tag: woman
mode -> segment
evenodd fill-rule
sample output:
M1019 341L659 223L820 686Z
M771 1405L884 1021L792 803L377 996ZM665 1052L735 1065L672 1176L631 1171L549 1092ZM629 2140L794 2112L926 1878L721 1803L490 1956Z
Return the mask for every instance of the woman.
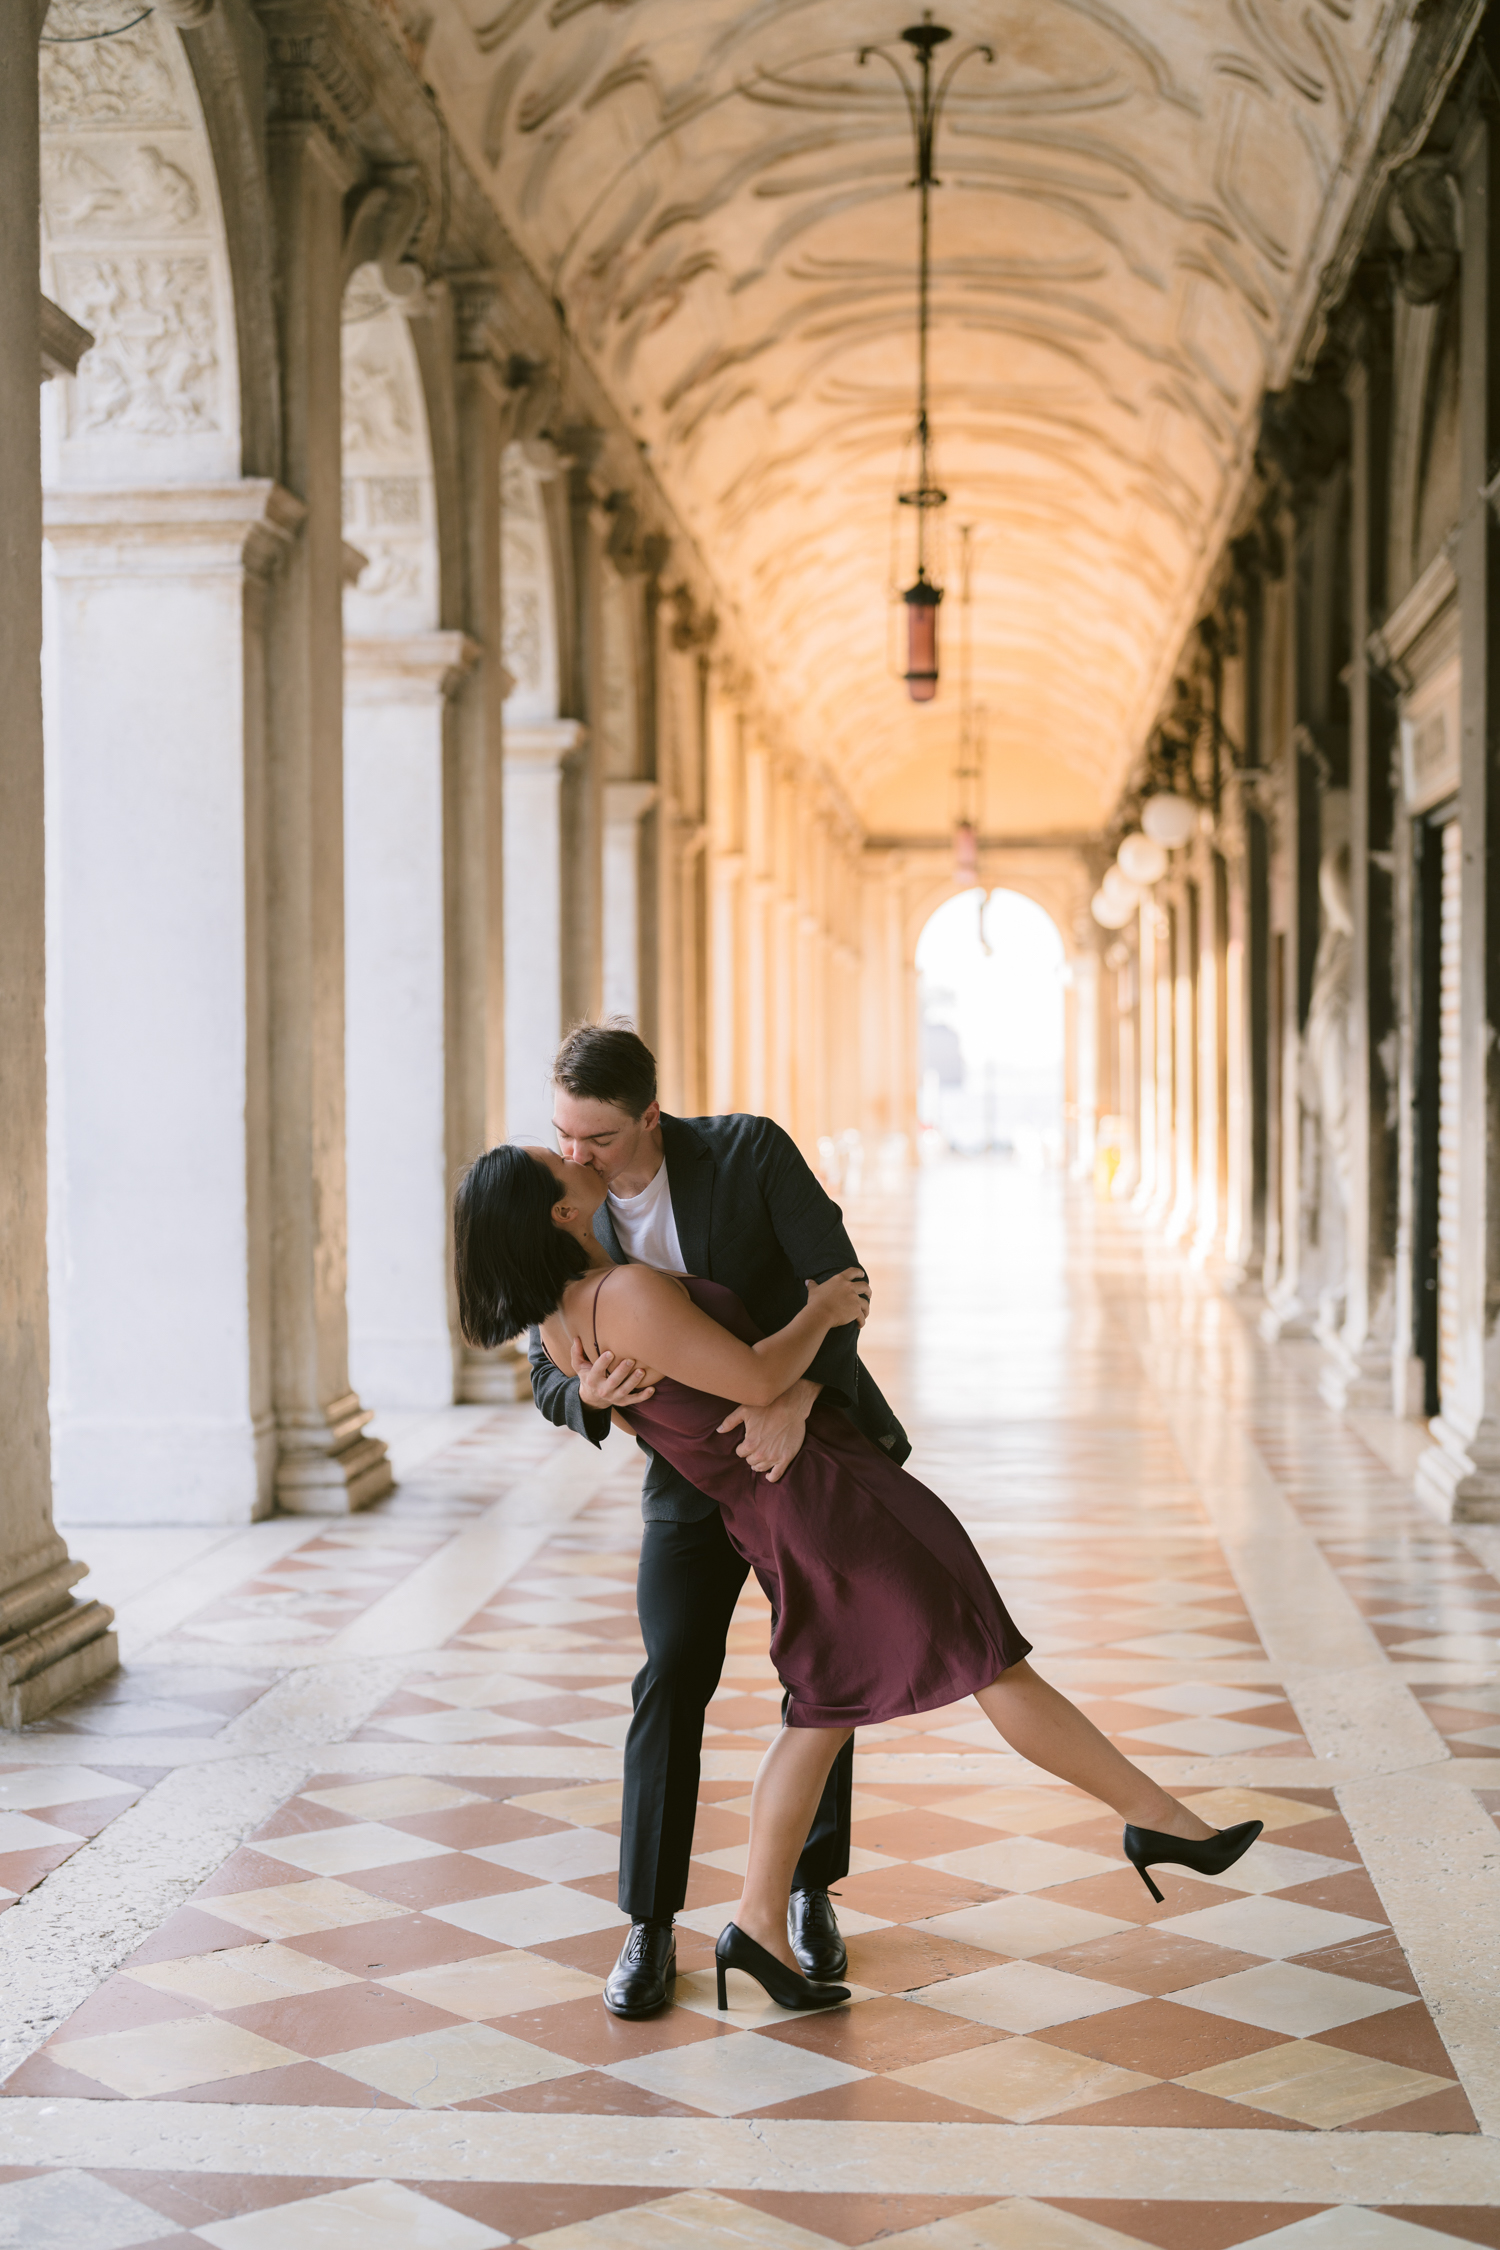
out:
M1029 1668L1029 1651L960 1523L934 1494L895 1465L832 1405L815 1404L802 1449L777 1484L758 1478L718 1427L733 1405L769 1404L803 1373L828 1330L865 1316L864 1276L856 1268L808 1288L808 1306L774 1336L759 1338L737 1297L719 1284L611 1262L591 1226L606 1191L598 1174L545 1150L502 1145L476 1161L459 1186L455 1208L457 1280L463 1334L488 1349L536 1324L555 1363L570 1370L575 1339L590 1360L607 1348L644 1371L623 1422L721 1505L729 1538L754 1568L775 1612L770 1654L789 1697L787 1722L763 1759L754 1783L748 1861L742 1897L717 1946L719 2007L727 2007L726 1968L746 1969L781 2006L816 2009L849 1998L846 1988L813 1984L798 1971L786 1937L791 1874L829 1770L850 1730L974 1697L1007 1743L1031 1762L1102 1799L1126 1820L1123 1849L1159 1902L1148 1867L1168 1861L1211 1875L1231 1867L1261 1833L1259 1821L1216 1832L1121 1755L1081 1712Z

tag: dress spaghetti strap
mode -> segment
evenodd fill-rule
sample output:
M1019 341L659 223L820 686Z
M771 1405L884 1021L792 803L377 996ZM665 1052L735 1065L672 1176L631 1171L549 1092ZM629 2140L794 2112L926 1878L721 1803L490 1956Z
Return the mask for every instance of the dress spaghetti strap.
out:
M617 1268L612 1264L598 1282L590 1307L590 1314L594 1340L593 1357L598 1358L600 1349L597 1328L597 1302L605 1282Z

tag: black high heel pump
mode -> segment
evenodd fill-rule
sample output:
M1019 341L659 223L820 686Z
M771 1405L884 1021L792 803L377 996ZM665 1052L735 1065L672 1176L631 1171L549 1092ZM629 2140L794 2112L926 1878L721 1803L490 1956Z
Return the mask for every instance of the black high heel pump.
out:
M1251 1819L1196 1842L1128 1824L1124 1831L1123 1850L1157 1903L1163 1903L1163 1895L1147 1871L1151 1865L1166 1863L1178 1864L1200 1874L1217 1876L1235 1864L1261 1835L1264 1823Z
M721 1933L716 1944L717 1992L719 2010L728 2010L726 1971L733 1966L757 1980L774 2003L791 2010L814 2010L849 2001L851 1994L845 1986L814 1983L785 1965L730 1921Z

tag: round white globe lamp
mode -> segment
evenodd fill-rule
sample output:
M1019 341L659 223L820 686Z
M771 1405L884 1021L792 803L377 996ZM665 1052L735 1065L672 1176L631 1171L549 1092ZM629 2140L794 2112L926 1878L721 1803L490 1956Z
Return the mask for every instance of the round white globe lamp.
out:
M1191 801L1174 793L1164 792L1147 798L1142 808L1141 821L1146 837L1171 851L1183 847L1191 838L1198 826L1197 808Z
M1102 887L1094 896L1091 902L1091 912L1095 920L1105 929L1112 930L1122 929L1134 913L1134 908L1108 896Z
M1128 912L1133 912L1140 903L1139 887L1128 879L1118 864L1114 864L1106 872L1099 887L1103 895L1116 902Z
M1147 889L1161 879L1167 871L1168 855L1164 845L1152 837L1136 832L1125 837L1118 848L1117 863L1124 877L1133 884Z

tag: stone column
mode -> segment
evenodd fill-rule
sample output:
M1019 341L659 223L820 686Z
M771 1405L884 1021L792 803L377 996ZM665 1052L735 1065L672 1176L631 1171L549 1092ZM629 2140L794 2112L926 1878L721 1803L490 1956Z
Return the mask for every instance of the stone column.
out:
M318 122L328 105L321 83L303 87L301 37L273 41L286 57L268 142L277 240L284 481L308 507L305 528L274 590L269 668L270 730L266 800L273 1305L273 1382L279 1449L276 1500L288 1512L341 1513L381 1497L393 1481L383 1445L364 1433L369 1416L348 1381L342 709L341 341L343 198L355 179L354 163Z
M1159 930L1164 914L1153 896L1142 905L1138 918L1137 991L1138 1046L1137 1055L1137 1103L1138 1179L1133 1199L1134 1208L1148 1214L1155 1210L1159 1178L1158 1067L1158 972Z
M0 394L9 404L0 426L0 869L0 1181L0 1725L15 1729L115 1668L117 1651L108 1608L70 1595L88 1566L73 1560L52 1524L48 1408L46 1065L44 1018L43 740L40 665L42 625L40 445L33 391L43 367L37 274L38 150L37 38L42 7L24 3L0 18L0 203L9 217L0 234Z
M1372 307L1344 384L1351 407L1351 636L1354 654L1349 677L1351 986L1347 1114L1349 1199L1345 1319L1319 1387L1333 1408L1393 1405L1392 1355L1395 1344L1398 1179L1393 1056L1397 1019L1394 980L1394 703L1391 684L1366 653L1372 628L1387 606L1390 365L1384 324Z
M451 1310L448 1265L449 1144L444 794L452 698L478 652L461 632L437 632L349 640L345 647L345 790L349 1255L349 1343L351 1375L358 1392L385 1408L439 1408L453 1403L460 1346Z
M568 762L586 743L586 730L578 720L564 719L506 728L504 792L504 940L507 969L505 1032L506 1134L551 1145L550 1072L567 1021L563 783Z
M603 869L603 1010L606 1015L620 1014L639 1024L642 1010L642 822L658 801L659 789L655 782L639 779L613 779L604 782Z
M1419 1495L1455 1520L1500 1521L1500 1229L1497 1222L1496 1152L1500 1150L1500 837L1500 691L1495 652L1500 646L1500 534L1494 466L1500 455L1500 398L1494 378L1500 344L1500 130L1482 111L1454 155L1462 193L1460 491L1487 493L1491 507L1466 506L1457 528L1453 553L1460 612L1461 743L1458 809L1462 842L1459 942L1459 1099L1456 1377L1431 1428L1435 1443L1419 1461L1416 1482Z
M45 510L53 589L48 638L49 941L56 984L51 1026L54 1331L53 1419L59 1513L73 1521L243 1523L271 1508L276 1447L270 1381L269 1216L264 1188L265 1030L259 951L263 921L261 841L256 820L264 758L262 621L268 578L295 548L302 506L265 479L236 484L52 493Z

